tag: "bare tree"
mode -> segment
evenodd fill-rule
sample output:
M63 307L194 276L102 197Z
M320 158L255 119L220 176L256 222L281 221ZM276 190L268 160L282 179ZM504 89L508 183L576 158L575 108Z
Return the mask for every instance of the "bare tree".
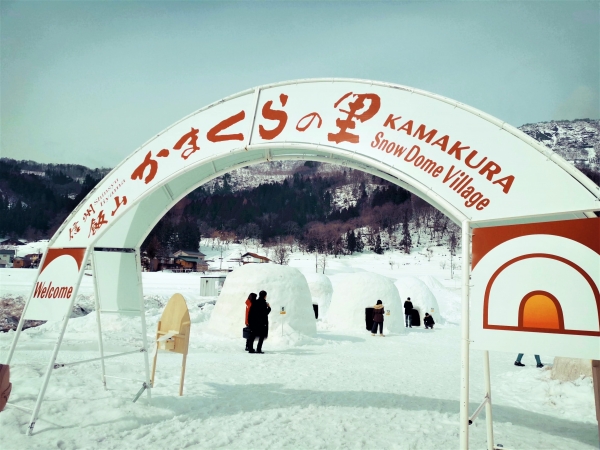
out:
M283 265L288 265L290 258L290 252L288 247L279 239L273 250L273 261L278 264Z

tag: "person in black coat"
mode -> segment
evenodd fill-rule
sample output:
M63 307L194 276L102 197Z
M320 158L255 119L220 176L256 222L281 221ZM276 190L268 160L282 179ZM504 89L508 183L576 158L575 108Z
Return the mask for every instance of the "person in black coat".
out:
M423 321L426 329L430 328L432 330L435 323L433 317L427 313L426 312Z
M252 331L252 335L250 343L249 353L262 353L262 347L264 339L268 336L269 323L268 319L268 315L271 311L270 305L266 301L267 294L264 290L260 291L258 299L252 302L248 317L248 324ZM254 341L257 336L259 339L256 351L253 349Z
M408 297L403 306L404 307L405 315L405 323L406 327L411 327L412 329L412 315L413 305L411 301L410 297Z
M373 308L373 321L372 334L374 337L377 333L377 328L379 327L380 334L383 338L383 328L384 316L385 310L381 300L377 300L377 304Z

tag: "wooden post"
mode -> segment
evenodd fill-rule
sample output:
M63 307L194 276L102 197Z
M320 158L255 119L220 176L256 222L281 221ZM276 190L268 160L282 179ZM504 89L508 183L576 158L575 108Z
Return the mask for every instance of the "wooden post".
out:
M594 391L595 399L596 415L598 423L599 439L600 442L600 360L592 360L592 371Z
M183 357L182 363L182 367L180 381L180 385L179 396L182 396L183 394L184 379L185 375L186 364L187 354L184 354Z

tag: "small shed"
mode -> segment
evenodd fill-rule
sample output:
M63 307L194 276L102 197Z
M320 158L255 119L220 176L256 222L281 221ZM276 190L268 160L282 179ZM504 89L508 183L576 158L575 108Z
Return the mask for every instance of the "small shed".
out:
M218 296L220 293L225 281L227 274L222 272L216 274L208 274L201 276L200 281L200 296Z
M15 250L10 250L0 249L0 266L2 266L6 267L10 265L15 256Z
M269 263L271 260L267 257L250 252L247 252L241 256L243 264L254 263Z

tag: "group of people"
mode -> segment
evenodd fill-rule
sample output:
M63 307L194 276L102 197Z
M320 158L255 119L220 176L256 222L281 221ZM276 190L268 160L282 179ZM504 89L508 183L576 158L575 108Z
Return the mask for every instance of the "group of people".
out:
M246 346L245 350L251 353L263 354L262 347L264 339L268 337L269 323L268 316L271 311L270 305L266 300L267 296L267 292L263 290L257 295L251 292L246 301L245 325L250 329L250 333L246 340ZM254 341L258 337L258 344L256 350L254 348Z
M376 304L373 308L373 324L371 332L374 337L377 333L377 329L379 329L380 336L384 338L383 330L383 326L385 311L382 300L377 300ZM404 304L405 320L406 327L412 328L412 312L414 308L409 296ZM435 322L432 316L427 313L426 312L423 321L426 329L433 329Z
M405 324L406 327L412 328L412 316L414 308L410 297L407 297L407 300L404 302ZM435 322L433 318L429 313L425 313L423 320L426 329L433 329Z

